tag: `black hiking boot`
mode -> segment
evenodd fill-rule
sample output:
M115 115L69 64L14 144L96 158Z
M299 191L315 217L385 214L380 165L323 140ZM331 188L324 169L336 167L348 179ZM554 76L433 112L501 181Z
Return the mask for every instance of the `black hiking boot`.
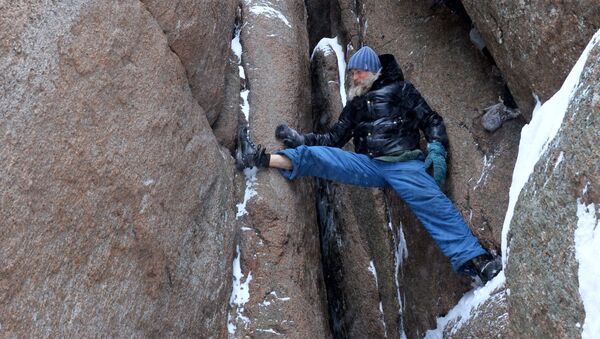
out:
M266 153L264 148L260 145L255 145L251 140L249 136L247 127L244 126L240 128L238 135L238 143L236 153L236 164L238 169L242 170L246 168L257 167L268 167L270 155Z
M470 260L463 264L459 270L459 273L469 276L475 280L475 281L480 280L483 285L495 277L502 269L502 263L500 255L495 257L488 253L480 255Z

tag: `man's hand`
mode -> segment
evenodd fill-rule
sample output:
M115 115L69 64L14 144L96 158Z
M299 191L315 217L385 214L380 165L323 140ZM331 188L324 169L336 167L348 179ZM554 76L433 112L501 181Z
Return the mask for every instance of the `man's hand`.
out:
M427 147L428 150L428 154L425 160L425 168L429 168L433 163L433 176L435 180L438 184L440 186L444 183L446 175L446 151L443 145L439 142L435 141L436 142L429 143Z
M285 147L294 148L305 143L304 137L295 130L291 128L284 124L277 126L275 133L276 138L284 143Z

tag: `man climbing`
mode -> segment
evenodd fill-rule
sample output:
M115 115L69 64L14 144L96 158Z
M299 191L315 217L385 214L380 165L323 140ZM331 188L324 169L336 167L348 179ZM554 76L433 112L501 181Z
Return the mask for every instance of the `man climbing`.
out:
M284 177L290 180L300 176L312 176L347 184L368 187L382 187L388 185L405 201L451 262L453 270L480 280L485 283L494 277L502 268L499 257L495 258L482 247L473 235L458 211L440 189L446 175L446 158L448 142L444 124L440 115L431 109L413 85L404 80L401 70L394 57L388 54L379 56L369 47L363 47L350 58L347 68L351 72L352 80L348 95L349 99L338 120L325 134L312 133L302 134L285 125L278 126L274 135L288 147L274 154L266 153L262 147L253 144L245 127L240 130L236 160L240 168L254 167L277 168ZM428 143L426 158L419 147L420 134L422 130ZM353 137L356 153L340 149ZM433 164L433 179L425 170Z

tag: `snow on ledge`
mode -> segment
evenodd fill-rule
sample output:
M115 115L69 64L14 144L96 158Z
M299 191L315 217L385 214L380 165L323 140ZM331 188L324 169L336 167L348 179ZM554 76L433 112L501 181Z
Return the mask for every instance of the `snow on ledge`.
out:
M345 88L346 64L343 49L339 43L337 37L332 38L324 38L320 40L313 50L311 57L311 61L317 51L323 51L326 56L332 51L336 54L338 67L339 79L339 92L343 107L346 105L346 93Z
M271 7L263 5L255 5L251 7L250 8L250 12L257 15L263 15L269 18L277 18L279 19L290 28L291 28L291 26L289 22L285 16L279 11Z
M495 278L488 282L485 286L471 290L463 296L455 307L450 310L446 316L437 319L437 328L426 332L425 339L442 339L444 330L449 322L456 321L450 330L454 334L469 319L470 319L474 311L482 304L489 299L492 293L496 290L503 287L506 279L503 270Z

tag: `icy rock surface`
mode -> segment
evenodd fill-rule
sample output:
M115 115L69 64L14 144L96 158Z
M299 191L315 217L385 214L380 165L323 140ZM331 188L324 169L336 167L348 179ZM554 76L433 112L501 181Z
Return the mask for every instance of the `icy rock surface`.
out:
M547 102L537 107L531 122L523 129L517 162L514 170L509 207L507 211L503 233L503 255L506 270L484 286L466 294L447 316L438 319L438 328L427 333L430 338L449 337L453 338L486 336L493 333L503 336L548 337L578 337L591 338L596 337L599 299L596 275L600 267L595 259L600 255L600 250L595 246L598 221L595 208L598 200L598 157L586 152L600 141L597 134L599 109L597 96L600 73L600 30L590 42L559 91Z

